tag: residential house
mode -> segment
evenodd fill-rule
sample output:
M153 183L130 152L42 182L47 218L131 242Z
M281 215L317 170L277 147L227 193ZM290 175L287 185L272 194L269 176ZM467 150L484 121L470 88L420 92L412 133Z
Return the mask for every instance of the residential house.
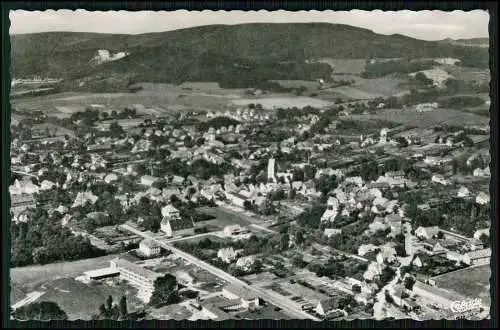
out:
M319 301L315 309L315 312L320 315L324 317L325 317L333 312L337 312L341 310L341 307L339 303L339 299L337 298L328 298L330 299L326 299Z
M451 261L455 261L455 262L459 263L463 262L464 256L464 255L458 252L454 251L447 250L446 254L446 258Z
M473 174L474 177L489 177L491 176L490 169L487 167L483 169L478 168L474 169Z
M435 238L439 234L440 230L438 226L426 227L419 226L415 231L415 235L420 238L427 239Z
M176 218L164 217L161 222L160 229L166 233L167 237L182 236L187 236L194 235L194 228L195 228L193 220L189 218Z
M436 174L432 176L431 181L437 183L442 184L440 185L445 185L445 186L450 184L449 180L445 179L442 175Z
M369 224L369 226L368 230L370 233L374 233L378 231L383 231L389 228L389 225L385 223L384 219L378 216L374 218L373 222Z
M31 194L38 193L40 189L40 187L36 185L30 180L23 180L19 181L17 178L14 183L14 185L9 186L9 192L11 195L20 194Z
M363 256L372 251L379 249L379 247L372 244L366 244L359 246L358 250L358 254L359 256Z
M174 205L168 204L161 209L162 216L165 217L172 219L176 219L180 218L180 211L173 206Z
M15 195L11 195L10 197L11 201L10 211L13 215L15 218L29 208L34 208L36 205L35 200L32 194L19 194Z
M160 245L155 241L150 239L143 239L139 244L139 252L143 255L147 257L151 257L159 255L161 251Z
M381 265L376 262L371 262L368 266L368 267L364 274L363 273L363 278L368 281L375 281L378 277L379 279L382 270Z
M223 248L218 250L217 257L223 261L224 262L228 264L235 260L237 257L238 253L231 247L227 248Z
M236 263L236 266L246 272L250 271L254 265L256 260L255 256L246 256L238 259Z
M466 264L468 265L475 266L488 264L490 263L491 253L491 248L487 248L485 249L472 251L465 254L462 261Z
M235 225L226 226L223 231L225 236L228 237L238 235L249 232L249 230L248 229L237 224Z
M461 186L463 187L460 187L457 193L457 197L461 198L468 197L470 194L469 190L465 187Z
M337 198L333 197L329 197L328 201L327 202L327 208L321 218L321 222L333 222L335 219L338 213L339 204L339 200Z
M98 199L98 197L94 195L91 191L87 191L85 192L78 192L73 204L72 207L73 208L80 206L85 205L85 203L90 202L91 204L95 204Z
M245 202L247 199L246 197L241 195L241 194L233 192L228 192L230 193L226 193L227 199L234 205L239 207L244 208Z
M240 299L242 307L246 308L260 306L260 300L257 294L254 293L251 289L237 285L231 284L223 288L223 295L228 299Z
M485 229L480 229L475 232L473 236L476 239L480 239L482 235L490 236L490 228L483 228Z
M472 251L484 249L484 245L480 239L472 238L474 239L469 240L467 243L468 248Z
M476 199L475 200L477 204L484 205L488 204L490 201L490 196L487 194L483 192L480 192L476 197Z
M143 175L140 180L142 185L148 186L152 186L156 181L160 180L160 178L148 175Z
M111 173L107 175L106 176L104 179L105 182L109 184L110 183L118 180L118 176L116 174L112 173Z
M342 233L342 230L340 229L329 228L325 228L324 233L325 236L329 238L340 234Z

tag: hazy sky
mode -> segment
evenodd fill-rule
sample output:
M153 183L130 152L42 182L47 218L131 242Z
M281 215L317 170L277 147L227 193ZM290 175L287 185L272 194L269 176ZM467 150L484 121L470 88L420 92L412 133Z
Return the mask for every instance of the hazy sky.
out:
M166 31L195 26L215 24L230 24L264 22L322 22L346 24L369 29L382 34L392 34L397 33L420 39L431 40L488 37L489 16L487 11L478 10L466 12L462 11L445 12L441 11L390 11L384 12L379 10L373 11L301 11L297 12L275 11L253 11L249 12L241 11L201 11L196 12L183 10L158 12L150 11L129 12L125 11L90 12L83 10L72 11L68 10L26 11L19 10L10 12L11 27L10 34L28 33L54 31L66 31L134 34Z

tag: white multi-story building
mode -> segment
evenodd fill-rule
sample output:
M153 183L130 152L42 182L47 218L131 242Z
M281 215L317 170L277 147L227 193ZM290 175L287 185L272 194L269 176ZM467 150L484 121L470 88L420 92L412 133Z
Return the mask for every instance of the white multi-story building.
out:
M139 288L149 294L152 294L154 287L154 283L157 278L161 276L161 274L151 271L140 266L134 263L121 258L117 258L110 261L110 268L117 269L120 273L120 278L125 279L133 285Z
M145 239L141 241L139 245L139 252L145 256L150 257L159 255L161 251L159 244L152 240L148 239Z

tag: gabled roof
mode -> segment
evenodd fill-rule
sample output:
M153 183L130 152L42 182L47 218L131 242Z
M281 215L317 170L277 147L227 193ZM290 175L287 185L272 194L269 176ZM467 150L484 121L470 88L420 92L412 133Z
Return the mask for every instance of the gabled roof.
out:
M149 239L145 239L140 242L140 245L142 245L146 246L150 248L154 248L159 247L159 245L156 241Z
M170 223L171 230L173 231L177 231L192 228L194 228L194 224L191 218L185 218L171 219L165 216L162 220L161 224L167 225L165 224Z
M328 299L322 300L319 302L323 308L326 314L327 313L332 310L340 308L339 307L339 299L337 298L330 298Z

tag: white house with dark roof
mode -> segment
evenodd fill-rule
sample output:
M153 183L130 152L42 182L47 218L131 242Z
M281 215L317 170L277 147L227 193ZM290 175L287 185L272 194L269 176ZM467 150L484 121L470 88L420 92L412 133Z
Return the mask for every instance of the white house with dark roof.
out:
M161 209L161 213L163 217L166 217L172 219L176 219L180 218L180 214L179 210L172 205L170 204L168 204Z
M176 218L164 217L161 222L160 227L161 231L165 232L167 237L182 236L187 236L194 235L194 228L195 228L193 220L189 218Z

